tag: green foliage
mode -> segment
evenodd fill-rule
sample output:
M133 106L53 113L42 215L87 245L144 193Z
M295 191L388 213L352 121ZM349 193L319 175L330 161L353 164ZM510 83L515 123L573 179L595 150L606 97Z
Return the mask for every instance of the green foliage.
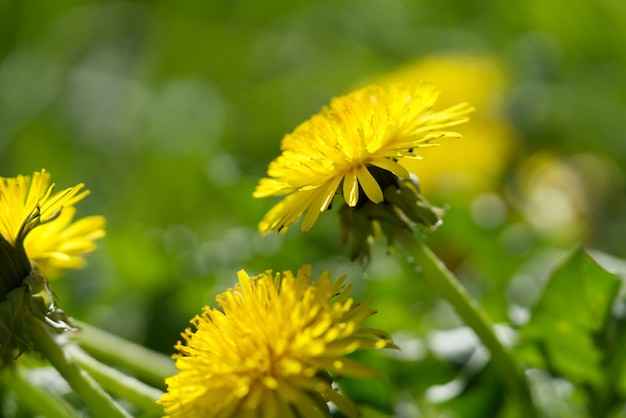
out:
M624 303L617 295L622 283L619 277L603 268L584 249L576 249L551 274L540 298L533 310L530 320L521 330L522 347L520 351L530 366L545 369L557 377L564 378L573 383L584 392L585 403L589 416L609 416L624 406L623 374L626 356L624 345L624 319L618 308Z
M306 262L337 277L347 273L357 299L370 299L378 314L368 320L372 328L382 328L403 342L399 353L368 356L368 363L377 363L388 382L345 383L345 390L366 405L363 416L515 417L491 363L476 363L477 343L450 339L444 345L464 348L452 356L433 342L434 336L463 326L452 310L401 261L396 248L389 256L380 238L366 267L349 263L349 251L341 248L337 207L325 214L305 236L297 224L284 235L260 237L255 226L275 201L250 196L270 160L278 155L280 139L334 97L430 54L457 53L489 57L503 68L506 87L489 95L487 114L508 127L517 140L502 173L491 173L487 189L476 191L438 179L443 186L424 196L436 206L447 208L441 228L427 238L430 246L456 275L491 319L519 334L518 356L542 374L531 380L534 391L552 394L540 405L546 417L620 417L626 397L626 328L619 278L598 265L586 250L578 249L553 270L551 254L578 245L612 254L624 277L626 214L623 195L626 140L624 127L626 71L626 7L622 1L513 0L509 2L452 0L233 1L215 0L152 1L0 0L0 176L13 176L47 168L60 189L83 181L92 194L78 205L79 215L100 214L106 216L108 235L89 258L89 267L50 283L65 313L169 355L190 318L236 281L236 271L295 270ZM2 385L0 411L7 416L28 416ZM443 401L432 397L433 390L454 381L467 385ZM522 301L535 301L528 323L514 315ZM534 157L547 154L547 172L536 168ZM500 211L479 204L485 195L499 203ZM468 86L441 86L442 97ZM444 143L431 158L437 159L447 151ZM463 138L468 144L485 133ZM553 225L569 218L558 231Z
M620 284L619 278L603 269L583 249L577 249L552 274L537 305L533 308L531 320L521 329L521 339L537 344L540 350L544 351L546 364L541 365L577 383L598 387L602 382L603 375L602 366L603 358L601 348L596 345L596 338L608 325L612 306Z

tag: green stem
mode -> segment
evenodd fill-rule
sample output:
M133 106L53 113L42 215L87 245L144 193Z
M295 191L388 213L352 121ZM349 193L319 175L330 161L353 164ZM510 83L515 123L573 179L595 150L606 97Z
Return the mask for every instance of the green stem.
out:
M492 322L476 302L469 295L456 278L437 257L422 241L411 234L400 234L398 238L421 271L425 280L438 292L440 296L450 303L466 325L473 329L484 345L490 352L492 360L499 371L510 392L517 396L525 418L532 418L537 416L526 377L521 366L514 355L496 336Z
M169 357L151 350L79 321L74 321L80 329L71 335L72 339L77 342L79 346L108 365L114 365L132 372L140 379L157 388L165 389L164 379L177 373L173 360Z
M152 416L163 415L162 407L156 404L156 400L159 399L163 392L148 385L111 367L97 361L79 347L73 344L66 346L66 350L75 361L88 372L99 383L110 393L120 398L127 400Z
M44 355L66 380L96 418L130 418L131 416L124 410L83 370L70 358L56 340L54 335L45 324L26 310L24 317L30 337L37 351Z
M61 398L38 386L29 381L25 370L18 366L11 368L5 368L0 373L0 387L3 387L3 392L12 391L15 395L19 404L33 416L44 416L50 418L81 418L80 414Z

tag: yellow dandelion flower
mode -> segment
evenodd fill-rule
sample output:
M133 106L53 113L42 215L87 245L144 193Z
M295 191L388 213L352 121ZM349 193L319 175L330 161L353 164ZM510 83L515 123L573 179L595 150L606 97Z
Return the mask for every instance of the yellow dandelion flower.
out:
M422 155L424 159L420 161L406 159L401 162L409 171L414 173L419 177L421 191L430 197L436 195L448 201L451 196L474 195L496 187L508 163L517 150L519 145L513 129L506 117L503 98L506 94L508 87L508 80L500 62L494 57L486 55L469 55L462 53L439 53L411 62L377 79L379 83L412 83L427 79L438 85L446 86L446 91L438 101L443 106L449 106L462 100L471 102L477 109L472 116L472 123L462 126L459 130L467 140L461 141L451 141L447 143L445 152L435 149L423 150Z
M104 236L104 218L100 216L87 217L72 223L75 212L74 204L82 199L89 193L82 183L53 194L54 184L50 184L50 174L43 170L34 173L32 177L20 175L13 178L0 178L0 234L12 246L23 245L27 255L37 270L45 276L56 276L60 271L70 268L81 268L84 264L84 260L81 256L95 249L94 240Z
M460 137L458 133L444 130L450 127L466 122L473 108L464 102L440 111L431 111L439 93L431 83L420 83L412 86L399 84L386 87L371 85L344 96L335 99L319 113L299 126L282 140L282 154L269 165L267 178L261 180L254 193L255 198L276 195L288 195L265 216L259 226L262 233L274 230L278 232L287 228L306 212L302 227L303 231L309 230L321 212L327 210L335 194L341 191L348 206L353 207L366 200L376 203L384 201L383 190L384 186L376 174L382 171L400 179L409 179L409 171L398 162L404 159L420 159L417 149L437 145L434 141L445 138Z
M174 356L179 373L167 379L168 391L158 401L170 417L257 417L262 418L285 417L329 417L327 402L332 402L349 416L359 415L356 406L333 387L331 373L355 377L381 376L375 369L344 356L361 349L393 347L387 335L382 332L361 327L362 321L376 312L366 303L357 304L349 296L350 286L344 287L345 276L334 283L326 271L319 279L311 283L311 265L299 269L295 276L289 271L273 276L271 271L253 278L241 270L238 275L239 283L216 298L222 310L204 307L202 314L191 320L195 330L187 329L182 335L185 341L175 345L180 354Z
M53 194L54 184L50 184L50 174L43 170L34 173L32 177L20 175L13 178L0 178L0 367L12 363L18 353L34 348L29 332L31 318L37 319L47 326L57 329L69 329L68 319L61 310L56 307L53 293L48 285L47 276L57 274L64 269L81 267L85 261L80 256L94 249L93 240L104 235L104 219L100 216L84 218L72 224L75 211L73 205L88 194L82 183Z

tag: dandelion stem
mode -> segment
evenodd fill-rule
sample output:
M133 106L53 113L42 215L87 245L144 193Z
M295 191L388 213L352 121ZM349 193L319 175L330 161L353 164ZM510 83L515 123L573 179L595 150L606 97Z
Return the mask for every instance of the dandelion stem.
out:
M52 333L44 323L28 311L24 316L30 336L36 349L47 358L65 379L85 404L95 418L130 418L131 416L123 409L83 370L78 365L62 348Z
M172 376L177 373L174 363L170 357L129 341L90 325L79 321L74 320L79 330L70 336L81 347L95 357L107 364L117 366L133 372L139 379L159 389L165 389L165 378Z
M475 301L471 297L440 259L430 250L428 246L411 234L403 233L398 235L398 240L402 243L408 254L414 258L414 263L420 268L424 278L446 301L450 303L463 321L474 331L491 354L491 358L511 392L516 395L519 401L519 405L523 410L522 417L533 418L537 416L526 377L521 366L510 350L502 344L495 333L493 323Z
M90 374L104 388L110 393L118 397L129 401L147 413L155 416L162 415L163 411L161 407L156 404L156 400L164 393L144 383L131 376L125 374L96 360L79 347L73 344L67 344L66 350L74 360Z
M31 382L26 374L26 370L18 366L13 368L4 368L0 373L0 387L3 388L3 393L10 391L15 393L18 403L33 416L44 416L50 418L79 418L82 416L59 396L57 396L41 387L36 385Z

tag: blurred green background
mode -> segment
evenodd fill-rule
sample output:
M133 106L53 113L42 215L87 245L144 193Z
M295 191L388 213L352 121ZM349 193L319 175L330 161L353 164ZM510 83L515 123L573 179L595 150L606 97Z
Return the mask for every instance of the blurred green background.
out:
M464 354L445 352L459 337L464 344L471 339L457 334L459 321L405 266L400 253L389 256L379 241L368 266L351 264L340 246L338 216L332 211L322 216L311 232L302 235L297 224L284 235L260 236L255 226L275 201L250 196L270 161L278 155L280 139L336 96L373 81L433 79L442 91L442 106L470 100L478 109L472 121L462 129L465 139L424 152L423 166L415 165L427 198L449 209L443 226L428 238L433 248L457 274L495 321L522 324L536 298L547 268L577 243L626 258L626 207L623 189L626 154L626 5L620 0L411 1L405 0L255 1L86 1L0 0L0 175L10 177L46 168L60 189L84 182L93 194L78 205L80 215L101 214L108 220L107 235L82 271L70 272L52 285L62 307L68 314L168 354L193 315L236 281L236 271L293 270L312 262L315 275L328 268L335 277L348 273L358 298L372 298L379 312L369 323L393 333L403 350L389 355L374 354L368 361L377 362L390 379L388 386L375 382L354 388L355 398L366 399L386 415L413 416L416 403L425 413L442 399L436 389L456 377Z

